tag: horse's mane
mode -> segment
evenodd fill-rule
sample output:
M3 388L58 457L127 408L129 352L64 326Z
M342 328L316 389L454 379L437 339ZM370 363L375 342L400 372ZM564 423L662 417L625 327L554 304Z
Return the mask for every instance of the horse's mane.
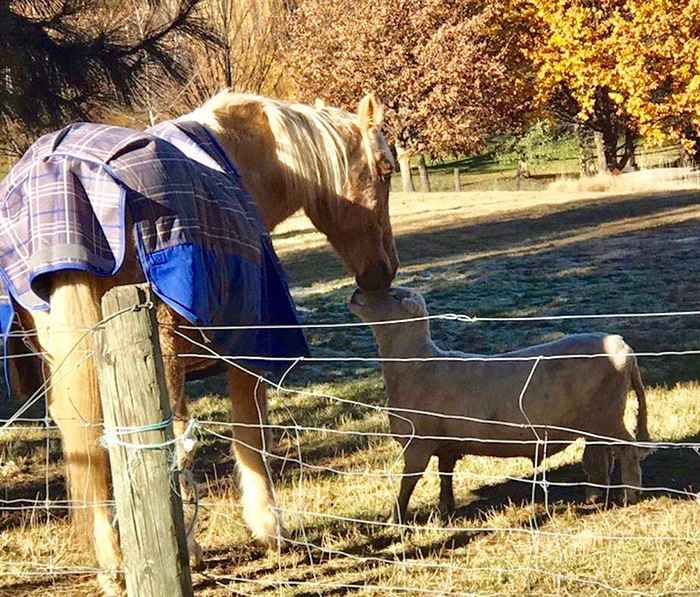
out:
M320 188L341 196L348 177L350 164L349 155L350 140L353 134L361 134L359 119L356 115L340 109L327 107L317 107L225 90L214 96L195 112L203 122L220 125L222 114L230 114L237 107L249 104L258 104L266 116L273 136L275 140L278 160L284 165L283 173L288 191L298 194L304 204ZM372 165L373 161L368 155L368 163ZM225 134L230 131L220 130L216 131Z

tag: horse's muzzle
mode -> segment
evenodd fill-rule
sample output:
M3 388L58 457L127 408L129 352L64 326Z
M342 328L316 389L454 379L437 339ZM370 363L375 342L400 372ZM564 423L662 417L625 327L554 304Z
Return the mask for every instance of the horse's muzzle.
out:
M356 276L356 281L359 287L364 290L369 291L388 290L396 274L396 269L388 266L385 262L379 262L368 268Z

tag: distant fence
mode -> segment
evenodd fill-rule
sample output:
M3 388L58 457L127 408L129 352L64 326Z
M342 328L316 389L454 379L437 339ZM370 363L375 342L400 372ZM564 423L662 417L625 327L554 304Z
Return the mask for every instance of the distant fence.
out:
M642 169L653 167L676 167L681 166L681 145L673 145L658 148L640 149L634 152L634 156L637 166ZM520 190L525 180L532 178L546 179L551 181L557 178L558 174L537 175L533 177L532 172L542 163L532 164L523 159L511 164L513 173L503 177L515 179L515 190ZM470 173L470 168L456 166L451 169L452 179L452 190L459 193L472 184L479 184L477 183L464 184L463 175ZM597 172L597 158L593 155L586 155L573 158L579 160L582 172L593 175ZM673 159L666 161L659 161L655 158L665 154L676 154ZM417 174L417 167L412 169ZM444 172L449 175L449 169Z

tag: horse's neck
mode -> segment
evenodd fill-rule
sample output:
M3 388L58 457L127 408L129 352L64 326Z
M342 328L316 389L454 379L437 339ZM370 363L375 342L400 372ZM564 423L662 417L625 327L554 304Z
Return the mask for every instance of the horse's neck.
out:
M252 119L227 123L227 127L224 132L220 123L208 120L207 115L196 111L182 118L196 121L205 126L212 132L240 172L244 186L255 200L266 228L271 231L280 223L288 218L301 208L301 202L286 187L285 180L276 156L274 139L264 123L257 123Z
M287 192L286 186L273 152L268 149L261 149L254 143L249 143L242 141L232 146L224 145L225 150L239 170L245 187L255 200L266 228L271 231L280 223L288 218L301 208L301 204Z

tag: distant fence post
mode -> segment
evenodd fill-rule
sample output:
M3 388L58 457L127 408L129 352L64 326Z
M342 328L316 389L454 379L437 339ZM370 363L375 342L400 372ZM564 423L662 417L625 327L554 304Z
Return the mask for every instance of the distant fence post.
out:
M102 300L104 328L96 337L95 348L104 417L105 437L109 451L128 597L191 597L193 593L181 499L175 488L180 484L172 465L172 441L174 436L153 304L155 298L147 285L119 286L107 292Z
M418 164L419 176L421 187L421 191L425 193L431 192L430 180L425 159L424 155L420 153L418 160Z
M461 190L460 169L456 167L453 170L454 187L454 191L457 192L461 192Z

